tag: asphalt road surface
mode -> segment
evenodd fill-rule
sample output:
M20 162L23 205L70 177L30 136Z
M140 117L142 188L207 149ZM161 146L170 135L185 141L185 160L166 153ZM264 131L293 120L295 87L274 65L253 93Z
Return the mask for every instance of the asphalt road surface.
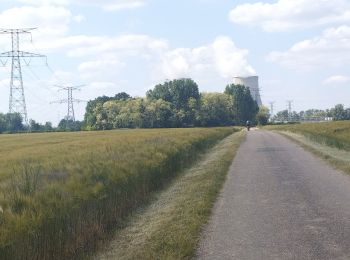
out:
M215 206L213 214L209 224L205 231L197 254L199 259L229 259L250 260L257 259L261 260L306 259L329 260L350 259L350 176L333 169L324 162L287 139L275 133L263 131L251 131L240 148L232 165L222 193Z

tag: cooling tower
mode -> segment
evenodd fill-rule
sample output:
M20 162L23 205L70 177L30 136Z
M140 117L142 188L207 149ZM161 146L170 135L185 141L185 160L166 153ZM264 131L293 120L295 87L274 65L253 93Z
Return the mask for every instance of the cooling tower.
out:
M248 77L234 77L234 84L239 85L243 85L249 88L252 96L255 101L256 101L259 107L260 105L261 107L262 103L260 95L259 88L258 76L252 76Z

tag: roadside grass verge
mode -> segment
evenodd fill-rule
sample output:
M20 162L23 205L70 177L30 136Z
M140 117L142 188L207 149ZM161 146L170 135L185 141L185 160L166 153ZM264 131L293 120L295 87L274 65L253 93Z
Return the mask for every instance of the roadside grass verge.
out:
M196 128L192 129L171 129L131 130L100 132L64 133L0 136L0 227L0 259L75 259L83 253L94 249L96 242L100 240L136 208L148 201L153 192L160 190L165 186L185 168L193 164L201 153L238 129L231 128Z
M291 140L294 141L310 152L325 160L329 163L334 167L347 173L350 174L350 151L338 149L339 148L332 147L316 141L315 140L301 134L287 131L276 131Z
M201 230L208 220L213 206L218 194L221 189L235 154L245 136L245 132L242 131L231 135L218 143L215 147L211 149L205 154L201 158L195 165L181 173L164 191L157 193L149 205L139 210L126 222L124 227L116 232L114 239L108 246L91 258L96 259L190 259L194 257L198 243L200 238Z
M333 122L310 123L305 123L293 125L287 125L267 126L263 129L285 131L297 133L301 134L305 136L309 139L315 142L331 147L338 148L338 149L350 151L350 121L331 121Z

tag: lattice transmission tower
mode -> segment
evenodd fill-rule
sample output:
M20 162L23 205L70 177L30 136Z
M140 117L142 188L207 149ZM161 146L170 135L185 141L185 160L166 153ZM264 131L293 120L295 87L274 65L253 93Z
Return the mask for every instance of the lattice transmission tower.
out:
M6 52L0 53L0 59L11 58L12 63L11 66L10 96L9 99L9 113L19 113L22 117L25 123L28 125L28 118L24 92L22 73L21 63L21 59L28 58L46 58L46 56L44 55L33 53L28 52L20 51L20 34L29 34L32 38L31 31L37 28L24 28L22 29L0 29L0 34L10 34L12 43L12 50ZM30 59L29 61L24 61L28 67L30 64ZM5 66L7 62L1 62Z
M60 91L67 91L67 99L64 99L56 101L50 102L53 103L58 103L60 104L67 103L68 107L67 106L67 111L66 120L75 122L74 103L86 102L86 101L73 98L73 91L75 90L79 90L85 85L73 86L64 86L54 85L59 88L60 88Z
M270 115L273 116L274 114L274 106L275 102L273 101L274 102L269 102L270 106Z
M288 120L291 121L292 121L292 108L293 100L287 100L288 115Z

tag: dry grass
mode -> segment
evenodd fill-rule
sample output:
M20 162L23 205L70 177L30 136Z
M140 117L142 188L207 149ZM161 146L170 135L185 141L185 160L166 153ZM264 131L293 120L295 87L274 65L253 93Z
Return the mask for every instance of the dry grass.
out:
M234 131L232 128L211 128L209 129L166 129L144 130L124 130L104 132L60 133L9 135L0 135L0 253L1 259L66 259L76 257L81 253L94 247L94 242L100 238L134 209L146 201L152 192L160 189L181 170L192 163L200 153Z
M178 177L174 181L167 189L157 195L149 206L139 210L131 219L122 230L117 231L115 238L110 245L94 257L94 259L190 259L194 256L196 247L198 243L201 229L207 221L212 207L226 177L227 172L237 150L246 134L242 131L226 138L205 154L199 162L193 167L188 169Z

